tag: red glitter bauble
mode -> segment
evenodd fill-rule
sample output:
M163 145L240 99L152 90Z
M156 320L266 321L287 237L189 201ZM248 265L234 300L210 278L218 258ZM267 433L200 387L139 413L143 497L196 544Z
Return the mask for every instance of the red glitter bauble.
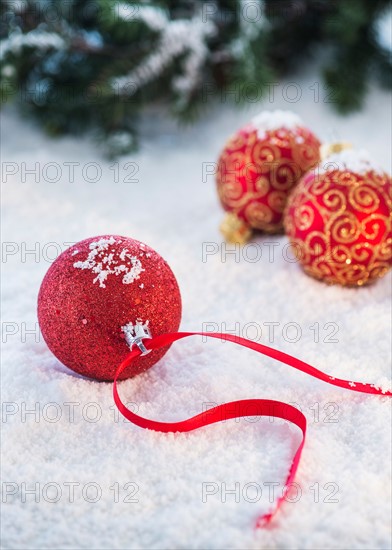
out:
M176 279L169 266L158 253L143 243L130 238L113 235L106 235L84 240L64 251L50 267L42 283L38 298L38 319L43 336L49 348L62 363L74 371L87 377L105 381L113 380L116 369L130 351L123 332L134 327L148 327L152 336L178 330L181 317L181 297ZM121 380L151 368L165 353L167 349L155 350L144 356L139 357L121 375Z
M320 142L314 134L304 127L299 117L287 111L265 111L253 119L251 123L237 132L227 143L219 159L217 174L217 187L220 200L224 209L235 216L249 228L266 231L272 233L281 232L283 228L283 213L289 193L299 180L301 176L319 161ZM223 224L221 231L225 232Z
M293 250L307 274L330 284L336 283L346 286L363 286L385 275L391 266L392 235L391 229L392 187L391 178L381 170L375 168L365 152L346 150L329 157L302 179L290 196L285 214L285 229L293 246Z

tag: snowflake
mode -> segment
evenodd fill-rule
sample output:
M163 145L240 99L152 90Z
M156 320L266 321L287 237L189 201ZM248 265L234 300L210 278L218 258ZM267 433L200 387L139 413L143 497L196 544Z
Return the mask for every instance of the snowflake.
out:
M84 270L86 269L90 270L97 275L93 281L93 283L99 282L101 289L106 287L105 282L108 276L113 274L117 276L122 275L122 284L130 284L134 281L140 278L140 274L144 271L141 261L137 258L129 253L127 248L123 248L119 253L112 248L109 252L109 246L115 244L116 240L112 236L108 239L103 238L98 241L89 244L90 251L85 261L79 261L72 264L75 268Z

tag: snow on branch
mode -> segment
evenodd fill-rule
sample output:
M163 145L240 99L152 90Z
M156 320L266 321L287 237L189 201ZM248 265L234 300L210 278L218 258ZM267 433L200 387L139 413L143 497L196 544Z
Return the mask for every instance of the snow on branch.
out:
M59 50L65 48L65 41L58 34L35 29L25 34L18 32L14 32L7 38L0 41L0 63L9 53L17 55L21 53L23 47L29 47L44 51L52 48Z
M207 38L213 35L216 31L215 25L211 22L203 21L201 15L197 14L189 20L181 19L170 21L163 9L148 6L140 7L132 17L143 21L152 29L161 33L155 52L148 56L146 60L125 76L115 77L111 82L112 88L124 95L134 95L141 87L159 77L175 58L187 52L183 65L183 74L175 78L173 82L174 91L187 94L194 88L200 78L201 68L209 52L206 42Z

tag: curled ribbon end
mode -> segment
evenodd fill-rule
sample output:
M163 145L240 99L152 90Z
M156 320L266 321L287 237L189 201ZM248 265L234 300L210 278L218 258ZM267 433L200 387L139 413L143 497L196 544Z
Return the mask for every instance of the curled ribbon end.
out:
M164 334L151 338L147 331L140 332L143 327L137 326L138 333L133 334L134 325L127 327L132 350L125 358L117 370L114 378L113 391L113 396L117 407L124 417L140 427L166 433L173 432L188 432L212 424L231 419L253 416L276 417L290 422L298 427L302 432L302 440L294 456L285 485L286 489L293 482L297 470L305 440L307 420L300 410L292 405L278 401L262 399L255 399L236 401L219 405L183 421L170 423L148 420L130 411L121 400L117 388L117 381L120 375L131 363L134 359L148 351L161 348L183 338L196 335L230 341L282 362L294 368L329 384L353 391L370 394L391 395L391 390L382 388L372 384L342 380L331 376L292 356L259 343L231 334L199 332L198 333L186 332ZM284 495L277 500L272 511L259 517L255 523L255 529L266 528L271 525L271 521L284 501ZM140 345L142 339L146 339L145 346Z
M273 514L271 513L267 514L265 514L257 519L255 529L265 528L268 527L273 517Z

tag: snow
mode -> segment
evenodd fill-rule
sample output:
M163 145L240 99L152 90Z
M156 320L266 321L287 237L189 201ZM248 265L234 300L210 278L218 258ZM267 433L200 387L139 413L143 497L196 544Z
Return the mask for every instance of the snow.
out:
M276 87L274 103L257 104L244 111L220 104L192 128L176 128L154 111L141 128L143 148L138 154L118 159L119 181L114 178L113 161L106 162L91 142L73 138L50 139L7 107L3 112L3 270L2 459L3 507L2 535L4 548L31 549L128 549L315 548L386 549L390 547L391 509L390 501L391 411L389 398L349 392L318 381L267 358L224 342L190 338L173 345L162 361L145 374L119 384L119 392L131 410L152 419L172 421L186 418L219 403L255 397L281 400L299 406L308 419L308 434L296 481L301 495L296 502L286 502L268 530L253 531L255 517L271 508L270 495L276 499L300 439L299 431L280 421L249 419L229 421L186 434L164 434L142 430L122 419L113 406L112 385L86 380L69 371L52 356L36 329L36 301L40 283L54 257L75 242L91 236L107 234L131 236L152 246L166 259L178 278L183 298L182 330L202 330L206 325L252 337L252 326L263 342L301 358L334 377L386 386L390 378L391 343L390 328L391 275L368 288L352 289L328 287L306 276L285 254L286 237L258 236L253 240L263 254L257 262L246 261L246 252L230 253L234 247L223 244L218 229L222 216L211 171L227 138L263 108L293 110L325 141L332 131L358 148L365 147L376 161L390 172L390 95L373 88L363 112L340 119L323 100L313 104L313 74L301 80L302 100L291 106L283 101L280 87ZM127 162L137 162L139 183L127 183ZM63 176L56 182L49 180L48 163L59 164ZM103 174L93 182L86 165L97 162ZM300 339L295 341L289 325L294 322L300 327ZM71 180L67 163L74 162L75 177ZM335 323L339 331L332 337L329 323ZM37 503L27 489L37 489ZM252 504L253 490L262 496Z
M258 35L263 27L268 26L268 20L265 16L265 5L264 1L258 0L251 2L247 0L240 0L240 4L237 16L240 20L241 29L246 37L248 41L254 40Z
M65 45L64 41L58 34L39 30L33 30L25 34L15 31L9 35L9 37L0 41L0 61L2 61L9 52L17 54L20 52L23 47L32 47L44 50L52 48L59 50L63 49Z
M161 74L174 59L185 53L185 58L182 62L183 74L173 79L172 87L177 92L187 95L193 90L201 77L200 70L209 51L205 40L214 35L216 30L214 25L211 21L204 22L200 12L191 19L178 19L169 21L164 12L158 8L144 7L138 7L133 17L141 19L154 30L160 30L161 34L156 52L152 53L127 75L113 78L111 84L113 89L121 94L132 95L144 85ZM163 27L163 21L166 17L166 23Z
M163 9L156 7L146 5L144 6L140 5L134 6L122 2L114 4L113 11L118 15L119 18L125 21L130 21L138 19L144 21L153 31L163 31L168 22L168 18L166 13Z
M380 47L384 48L390 55L392 51L392 7L389 7L381 13L375 25L376 37L376 41Z
M273 111L266 111L264 110L256 116L252 118L252 125L257 131L258 139L264 139L268 131L278 130L283 128L291 130L295 130L299 126L303 125L301 118L296 114L290 111L277 110Z
M368 152L364 149L357 150L353 149L345 149L339 152L331 154L323 160L318 168L319 173L323 173L335 170L339 170L343 171L348 170L359 175L364 175L371 171L382 173L383 171L371 158Z
M109 239L102 238L98 241L93 242L89 245L90 251L85 261L77 261L72 265L77 269L90 270L97 275L93 282L94 285L98 280L100 288L106 288L105 282L108 276L113 274L117 276L123 273L122 284L130 284L139 278L144 269L140 260L128 253L128 249L124 248L117 254L118 258L115 257L114 251L108 252L111 245L115 244L116 240L112 237ZM119 263L119 260L126 263ZM74 255L75 251L71 253Z

